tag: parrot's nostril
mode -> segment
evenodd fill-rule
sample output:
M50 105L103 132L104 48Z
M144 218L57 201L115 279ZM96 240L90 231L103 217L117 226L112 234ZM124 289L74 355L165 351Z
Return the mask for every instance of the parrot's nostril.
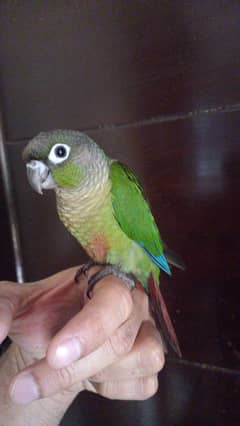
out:
M41 179L41 180L45 180L47 178L49 171L48 167L41 161L37 160L31 160L31 161L27 163L27 170L31 171L31 172L39 175Z
M31 162L27 164L27 167L34 169L38 167L38 162L35 160L31 160Z

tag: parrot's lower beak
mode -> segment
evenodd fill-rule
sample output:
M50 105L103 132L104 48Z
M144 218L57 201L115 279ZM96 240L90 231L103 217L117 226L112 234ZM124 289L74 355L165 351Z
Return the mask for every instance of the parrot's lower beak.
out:
M37 193L42 194L42 190L45 189L53 189L57 186L56 185L48 167L41 161L37 160L32 160L26 164L27 170L27 177L29 182L32 187Z

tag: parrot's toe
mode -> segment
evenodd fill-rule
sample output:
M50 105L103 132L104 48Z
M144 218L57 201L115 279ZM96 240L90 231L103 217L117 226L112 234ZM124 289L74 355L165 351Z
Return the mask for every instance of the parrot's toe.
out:
M81 276L84 275L86 276L86 273L93 267L99 265L98 263L92 260L90 260L80 268L77 271L74 278L75 283L78 284L80 283Z
M129 273L126 273L122 271L118 268L114 266L110 265L106 265L103 269L92 275L88 282L88 287L87 294L88 298L91 298L91 294L96 284L105 277L109 275L113 275L121 280L126 284L130 291L132 291L136 286L137 281L133 274Z

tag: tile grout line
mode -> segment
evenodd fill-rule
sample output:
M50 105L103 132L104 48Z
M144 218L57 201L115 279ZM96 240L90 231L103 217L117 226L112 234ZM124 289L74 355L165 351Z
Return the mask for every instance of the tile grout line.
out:
M232 375L235 375L240 376L240 370L238 369L233 369L225 367L218 366L205 363L204 363L193 361L182 359L168 359L168 361L172 364L184 365L188 367L198 368L198 369L211 371L214 372Z
M202 109L198 109L188 112L179 113L166 115L155 116L145 119L129 122L118 123L112 124L106 124L85 128L79 129L83 131L106 130L112 130L117 129L132 128L142 126L146 126L159 123L172 122L182 120L190 119L212 114L227 113L240 111L240 103L235 103L237 104L224 105Z
M12 240L14 256L16 277L19 283L24 283L24 273L23 264L22 253L19 234L19 230L16 212L14 200L13 196L12 187L9 169L5 146L4 143L3 118L0 111L0 161L3 179L4 188L10 224L10 229Z
M226 113L236 112L240 111L240 103L234 103L236 104L224 105L202 109L198 109L188 112L179 113L166 115L155 116L145 119L127 122L117 123L108 123L87 127L82 127L77 129L77 130L85 132L107 130L113 130L129 128L134 128L142 126L149 126L154 124L163 123L173 122L177 121L182 120L192 119L208 115ZM26 141L30 139L36 135L30 135L32 136L23 137L19 139L8 140L7 143L12 143L20 141Z

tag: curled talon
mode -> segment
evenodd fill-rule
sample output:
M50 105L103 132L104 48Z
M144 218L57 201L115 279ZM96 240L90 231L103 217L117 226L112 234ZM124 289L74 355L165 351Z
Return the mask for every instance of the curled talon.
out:
M76 284L79 284L81 276L83 275L86 276L87 272L93 267L99 265L98 263L92 260L91 260L79 268L75 275L74 280Z

